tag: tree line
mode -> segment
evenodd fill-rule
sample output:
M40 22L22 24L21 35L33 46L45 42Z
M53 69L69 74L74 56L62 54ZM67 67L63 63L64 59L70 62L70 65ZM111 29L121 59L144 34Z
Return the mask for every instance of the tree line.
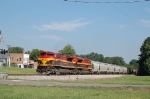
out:
M104 55L93 52L92 52L88 54L83 55L83 54L80 55L76 54L76 52L74 48L69 44L67 45L61 50L59 50L59 53L63 54L61 55L66 55L75 56L83 58L87 58L91 60L100 62L112 64L121 66L125 66L129 68L138 68L136 61L137 63L137 60L131 60L129 64L126 64L123 58L121 57L116 56L114 57L104 57ZM42 50L36 49L32 49L32 51L28 51L24 52L24 49L20 47L10 47L9 49L9 53L21 53L30 54L30 55L29 59L32 60L37 61L38 57L39 56L41 51L44 51Z
M125 63L124 58L118 56L110 57L104 57L104 55L98 53L92 52L88 54L83 55L83 54L80 55L76 54L76 52L74 48L69 44L65 46L62 50L59 50L59 53L63 54L61 55L66 55L75 56L83 58L87 58L94 61L102 62L116 65L128 67L127 68L135 69L139 69L139 75L150 75L150 37L149 37L147 38L146 38L142 45L140 49L141 53L140 55L139 53L139 58L138 60L134 59L133 59L128 63L129 64ZM30 54L30 55L29 59L32 60L37 61L38 56L39 56L41 51L44 51L42 50L36 49L32 49L32 51L28 51L24 52L24 49L20 47L11 47L7 50L9 50L9 53L21 53Z

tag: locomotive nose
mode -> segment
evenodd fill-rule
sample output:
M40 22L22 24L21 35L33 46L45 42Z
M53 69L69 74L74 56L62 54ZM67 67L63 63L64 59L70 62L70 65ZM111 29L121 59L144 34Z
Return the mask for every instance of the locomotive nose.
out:
M46 66L47 65L46 62L47 64L47 59L43 58L39 58L38 60L38 64L41 66Z

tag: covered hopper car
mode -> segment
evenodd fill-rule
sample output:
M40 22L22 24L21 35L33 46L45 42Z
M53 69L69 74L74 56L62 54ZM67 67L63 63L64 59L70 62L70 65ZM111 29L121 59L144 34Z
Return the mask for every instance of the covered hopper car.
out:
M91 61L92 65L93 63L92 72L95 74L103 74L101 73L106 74L126 74L127 72L127 68L122 66L114 65L100 62L95 61Z

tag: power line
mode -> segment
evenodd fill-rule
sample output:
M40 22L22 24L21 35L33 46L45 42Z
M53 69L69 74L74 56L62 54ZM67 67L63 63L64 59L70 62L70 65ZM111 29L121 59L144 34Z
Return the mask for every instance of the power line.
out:
M108 2L106 1L103 2L99 1L92 1L78 0L63 0L65 1L72 2L85 3L135 3L142 2L146 2L150 1L150 0L138 0L124 1L111 1L113 2L109 1Z

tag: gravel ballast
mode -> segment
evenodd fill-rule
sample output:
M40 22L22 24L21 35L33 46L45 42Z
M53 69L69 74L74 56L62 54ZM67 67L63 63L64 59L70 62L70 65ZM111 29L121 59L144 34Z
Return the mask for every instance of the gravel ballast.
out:
M13 85L24 85L39 86L86 86L90 87L88 86L103 87L143 87L147 88L150 87L150 85L130 85L126 84L128 85L122 84L93 84L77 83L68 83L53 81L54 82L48 81L39 81L42 80L71 80L86 79L96 79L111 78L121 77L125 75L62 75L60 76L9 76L7 77L14 80L10 80L4 79L0 80L0 84L7 84L12 86Z
M12 79L16 79L31 80L70 80L85 79L97 79L108 78L112 78L121 77L125 75L60 75L58 76L8 76L8 78Z

